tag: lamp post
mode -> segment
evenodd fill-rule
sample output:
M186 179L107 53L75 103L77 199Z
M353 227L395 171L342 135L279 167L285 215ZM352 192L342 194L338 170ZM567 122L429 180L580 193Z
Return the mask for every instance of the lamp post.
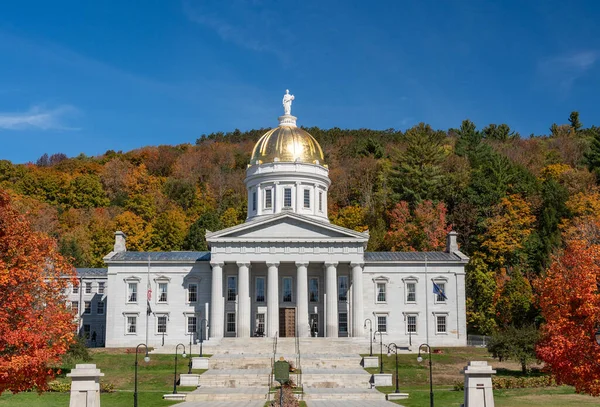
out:
M430 346L426 343L419 345L418 359L417 357L418 362L422 362L424 360L421 356L421 348L425 346L426 347L429 354L429 368L430 396L430 407L434 407L434 397L432 383L432 367L431 354L431 350Z
M189 351L190 357L188 365L188 374L191 374L192 372L192 347L193 331L191 331L190 334ZM185 348L184 351L185 353Z
M183 352L182 354L183 358L186 358L185 347L185 345L180 343L176 346L175 355L175 364L174 373L173 390L173 394L177 394L176 386L177 382L177 363L178 349L181 345L183 348Z
M202 347L203 345L203 339L204 331L203 324L204 322L204 327L207 327L206 326L208 322L206 318L202 318L200 322L200 329L201 327L200 334L200 352L199 356L202 357L203 355Z
M382 360L383 355L382 348L383 348L382 337L382 332L378 330L374 334L373 340L376 340L376 336L379 332L380 338L380 374L383 374L383 358Z
M390 343L392 344L387 345L388 352L387 354L389 358L391 355L392 345L394 350L395 356L395 372L396 376L395 381L395 393L399 393L398 369L398 353L397 355L398 348L396 344L394 343Z
M143 343L142 343L138 345L137 344L136 351L135 364L134 385L134 407L138 407L138 393L137 388L138 366L138 355L139 347L143 345L146 349L146 353L144 359L144 360L147 364L150 360L150 358L148 354L148 350L147 346Z
M370 339L373 335L372 328L372 322L370 319L366 319L364 323L364 327L366 330L367 325L367 321L369 324L369 335ZM372 341L370 341L370 355L372 358L373 354L372 345Z

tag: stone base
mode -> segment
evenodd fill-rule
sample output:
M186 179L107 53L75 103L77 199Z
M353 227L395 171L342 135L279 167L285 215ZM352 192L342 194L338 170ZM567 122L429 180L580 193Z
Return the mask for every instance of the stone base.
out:
M186 395L185 393L179 394L180 393L176 394L167 394L163 395L163 399L165 400L178 401L185 401L186 399Z
M410 396L409 395L408 393L390 393L386 395L386 399L389 401L399 400L406 399Z
M379 367L379 357L375 356L366 356L364 357L363 358L363 367L366 368Z
M193 357L192 360L192 369L209 369L209 364L208 359L210 358L200 357Z
M181 374L180 377L180 386L198 386L199 384L199 375L197 374Z
M374 374L373 377L373 382L375 387L384 386L392 386L392 374Z

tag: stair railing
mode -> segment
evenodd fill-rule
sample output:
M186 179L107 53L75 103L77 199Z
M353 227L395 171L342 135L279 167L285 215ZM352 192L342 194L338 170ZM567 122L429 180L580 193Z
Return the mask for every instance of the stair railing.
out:
M300 344L300 340L299 336L295 336L296 358L296 384L298 389L299 387L300 391L301 399L303 399L303 391L302 378L301 357Z
M278 330L277 332L276 330L275 335L273 341L273 356L271 359L271 373L269 376L269 389L267 397L269 402L271 399L271 390L274 384L274 365L276 357L277 349Z

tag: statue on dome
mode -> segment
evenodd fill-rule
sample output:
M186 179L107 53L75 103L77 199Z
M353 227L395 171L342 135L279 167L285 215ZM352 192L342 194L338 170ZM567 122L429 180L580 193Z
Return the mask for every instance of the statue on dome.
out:
M286 89L286 94L284 95L282 103L283 103L284 110L284 114L287 115L291 115L291 108L292 102L294 99L294 95L290 95L288 89Z

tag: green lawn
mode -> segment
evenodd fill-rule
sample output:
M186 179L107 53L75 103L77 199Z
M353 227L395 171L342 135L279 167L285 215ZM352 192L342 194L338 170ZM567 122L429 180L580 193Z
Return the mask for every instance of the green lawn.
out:
M94 349L91 353L94 360L80 363L95 363L100 370L106 375L100 381L112 383L115 387L115 393L101 393L101 405L115 407L129 407L133 405L134 371L135 354L128 354L122 349ZM174 366L174 355L151 354L149 363L143 362L144 353L138 355L138 401L140 406L148 407L169 406L177 403L162 400L162 395L173 392ZM54 407L69 407L69 393L44 393L40 395L35 393L3 394L0 398L0 406L31 407L43 406ZM187 373L189 360L183 358L179 355L177 373ZM62 376L58 380L71 381L63 375L70 369L65 369ZM187 388L178 387L178 391L190 391L194 388ZM193 373L202 373L204 371L194 370Z
M453 384L464 381L464 377L461 371L467 364L469 360L477 360L486 361L498 371L496 376L521 376L520 365L510 361L500 363L491 357L485 348L449 348L440 350L444 353L432 355L434 394L435 405L457 407L464 403L464 393L453 389ZM496 407L518 407L522 406L551 407L561 407L596 406L600 405L600 398L575 394L574 389L569 386L527 389L494 390L494 394ZM396 402L406 407L428 407L430 395L428 355L423 355L425 360L419 364L416 354L398 354L399 392L409 393L409 399ZM395 354L389 357L383 354L384 373L395 373ZM394 387L379 387L378 390L387 393L395 391ZM368 368L369 373L379 373L380 368Z

